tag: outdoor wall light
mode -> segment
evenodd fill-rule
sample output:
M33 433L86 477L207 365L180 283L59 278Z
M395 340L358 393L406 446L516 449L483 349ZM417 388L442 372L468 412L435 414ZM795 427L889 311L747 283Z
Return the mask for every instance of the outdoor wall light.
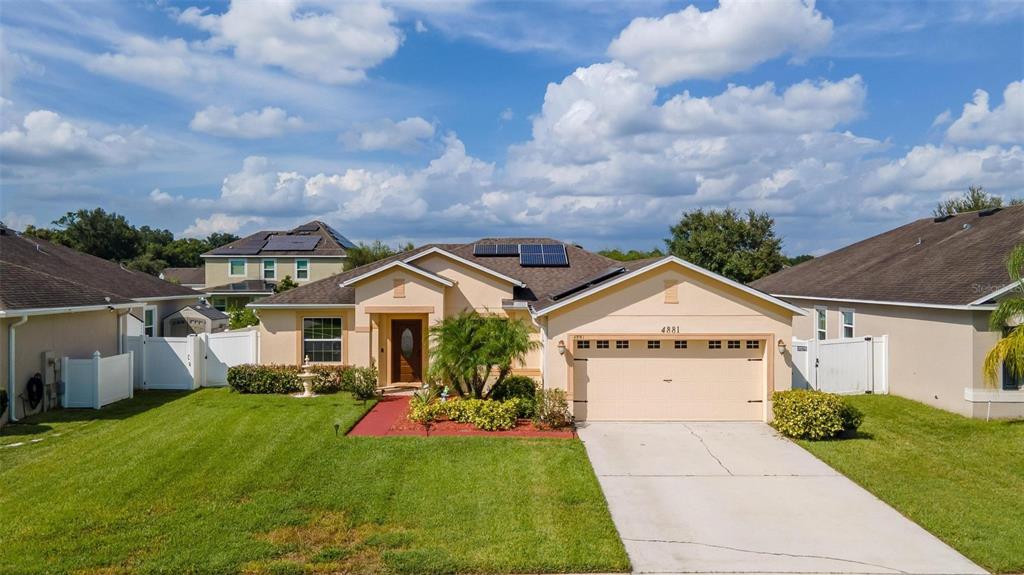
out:
M566 351L566 346L564 340L560 340L557 345L557 348L559 355L565 355Z
M785 342L781 339L780 338L777 342L778 350L779 348L779 353L784 355L786 351L787 347Z

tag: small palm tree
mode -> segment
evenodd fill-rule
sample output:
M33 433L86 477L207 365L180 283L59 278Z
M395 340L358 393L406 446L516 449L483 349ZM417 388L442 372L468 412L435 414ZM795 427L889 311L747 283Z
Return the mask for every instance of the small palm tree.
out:
M1016 379L1024 378L1024 328L1016 327L1024 322L1024 243L1011 250L1007 264L1010 279L1018 285L1007 297L1000 302L990 317L990 327L994 330L1011 329L1005 338L1000 339L986 357L984 367L986 385L995 386L1000 368L1004 365L1008 375Z
M493 315L483 315L471 310L445 319L431 327L430 331L433 343L430 353L430 375L432 380L449 384L460 397L469 396L480 398L488 397L492 388L503 381L510 373L515 363L524 361L528 352L538 348L540 344L531 340L529 327L522 321ZM496 376L492 382L491 377L496 371Z

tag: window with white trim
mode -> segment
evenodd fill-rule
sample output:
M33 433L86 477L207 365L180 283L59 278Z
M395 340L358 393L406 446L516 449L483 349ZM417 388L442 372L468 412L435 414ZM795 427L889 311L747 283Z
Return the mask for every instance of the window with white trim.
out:
M596 348L599 349L609 349L609 344L610 344L609 340L596 340Z
M688 345L687 340L675 340L674 344L674 348L677 349L687 349Z
M760 347L760 341L758 340L747 340L746 343L746 348L749 349L759 349Z
M231 259L229 262L229 276L234 277L242 277L246 276L246 259Z
M616 346L615 344L616 349L628 349L629 347L629 340L616 340Z
M578 339L580 340L576 340L576 348L579 349L588 349L590 348L590 344L589 340Z
M276 260L270 259L262 261L262 279L267 280L272 280L276 279Z
M815 307L816 327L816 336L817 340L823 340L827 339L827 309L823 307Z
M309 280L309 260L303 259L295 260L295 274L296 280Z
M342 317L305 317L303 321L303 358L308 357L311 362L331 362L340 363L342 359Z
M211 303L214 308L220 311L226 311L227 307L227 299L224 297L215 296L211 298Z
M727 348L730 349L740 349L740 341L738 340L728 340L727 344Z
M850 309L841 309L840 313L842 328L841 330L843 338L853 338L855 333L854 328L854 310Z
M708 348L711 349L721 349L721 340L709 340L708 343Z
M157 337L157 332L156 318L157 308L154 306L146 306L144 309L143 331L146 336L151 337Z
M647 343L647 349L660 349L661 347L661 341L659 340L648 340Z

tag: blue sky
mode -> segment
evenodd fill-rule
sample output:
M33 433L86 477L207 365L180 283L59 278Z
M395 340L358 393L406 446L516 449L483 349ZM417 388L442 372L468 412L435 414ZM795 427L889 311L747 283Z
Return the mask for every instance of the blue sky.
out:
M133 221L188 235L281 228L320 217L355 239L426 242L525 234L557 237L591 247L655 248L684 210L730 207L766 211L775 217L787 252L820 254L928 214L936 202L977 184L1006 197L1024 196L1024 2L767 2L492 3L475 1L354 3L316 2L20 2L0 4L0 153L1 215L8 225L46 224L69 210L101 206Z

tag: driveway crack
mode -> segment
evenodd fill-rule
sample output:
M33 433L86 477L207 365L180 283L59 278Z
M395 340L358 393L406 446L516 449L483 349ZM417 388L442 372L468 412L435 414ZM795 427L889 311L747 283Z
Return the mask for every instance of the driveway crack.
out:
M720 549L752 554L785 557L829 560L865 566L883 569L897 573L904 574L909 573L893 567L845 558L820 555L763 551L739 548L725 545L707 543L691 541L656 539L642 539L622 538L623 541L643 543L661 543L691 545Z
M718 463L721 468L727 472L730 476L734 475L710 449L701 436L693 430L690 426L685 423L681 424L686 428L688 432L700 442L710 457L711 457Z

